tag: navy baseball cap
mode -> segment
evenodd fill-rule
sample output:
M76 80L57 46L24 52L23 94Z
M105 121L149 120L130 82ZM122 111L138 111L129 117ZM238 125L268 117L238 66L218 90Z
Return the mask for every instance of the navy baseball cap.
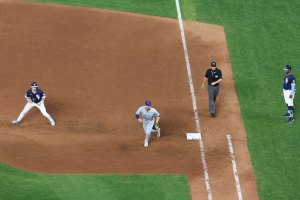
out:
M31 85L31 87L38 87L38 84L36 82L32 82Z
M147 100L145 103L146 106L151 106L151 101Z
M286 65L286 67L285 65L283 69L286 70L291 70L292 68L290 65Z
M216 62L212 61L214 62L211 62L211 67L216 67L217 66Z

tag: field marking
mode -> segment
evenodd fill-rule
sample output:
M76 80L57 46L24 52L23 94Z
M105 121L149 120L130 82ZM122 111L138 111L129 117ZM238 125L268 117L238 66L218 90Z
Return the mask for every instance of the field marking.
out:
M238 199L241 200L243 200L242 193L239 180L237 168L236 162L234 154L232 141L231 139L231 135L227 135L228 144L230 153L231 161L232 161L233 171L235 181L238 195Z
M176 1L176 5L178 17L179 26L180 28L181 36L185 58L186 65L188 76L189 83L194 113L194 119L196 126L196 131L200 133L201 133L200 123L196 99L192 77L189 58L188 53L185 36L183 23L181 13L179 2L179 0L174 0ZM205 157L205 153L203 141L201 138L199 141L201 157L205 178L206 188L208 195L208 200L212 200L212 194L210 185L209 180L208 169Z

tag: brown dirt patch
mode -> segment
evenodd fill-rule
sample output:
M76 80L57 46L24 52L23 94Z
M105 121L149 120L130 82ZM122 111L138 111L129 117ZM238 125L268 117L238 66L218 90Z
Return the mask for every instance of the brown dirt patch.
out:
M207 195L201 163L198 143L185 141L185 133L195 129L191 100L178 24L176 20L110 11L83 8L12 1L0 1L0 92L4 98L0 99L2 114L0 118L2 124L0 136L0 160L13 166L37 172L52 173L172 173L188 174L193 199L206 199ZM227 144L226 134L230 133L233 138L242 189L245 199L258 199L246 141L245 132L241 118L237 98L234 87L223 27L191 22L186 22L185 28L197 98L200 105L200 116L209 172L214 199L231 200L237 198ZM30 112L19 126L13 127L9 121L17 117L24 105L23 95L32 80L38 82L47 95L46 107L58 124L54 127L50 127L46 119L35 109ZM200 85L204 73L212 59L217 61L224 74L221 93L217 102L218 118L212 119L208 116L206 91L200 91ZM149 148L143 148L144 133L134 117L135 111L146 99L150 99L161 114L162 137L158 139L152 136Z

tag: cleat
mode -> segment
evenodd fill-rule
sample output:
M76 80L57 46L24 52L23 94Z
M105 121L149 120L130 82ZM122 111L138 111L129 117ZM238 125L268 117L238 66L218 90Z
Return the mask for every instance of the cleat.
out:
M160 135L160 127L157 131L157 136L159 139Z
M286 113L281 116L285 117L290 117L290 114L288 113Z
M19 121L18 120L14 120L13 119L12 124L17 125L19 124Z
M294 122L294 118L293 117L289 117L288 121L289 123L293 123Z
M211 113L211 117L214 117L212 118L216 117L216 114L215 113Z
M51 123L51 126L55 126L55 122L53 121L49 122Z
M148 141L145 140L144 143L144 147L148 147L149 143L148 145Z

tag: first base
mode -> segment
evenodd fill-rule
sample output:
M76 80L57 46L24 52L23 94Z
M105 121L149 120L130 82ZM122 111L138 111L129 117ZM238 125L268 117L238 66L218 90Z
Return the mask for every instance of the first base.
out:
M188 140L201 140L201 133L186 133L187 139Z

